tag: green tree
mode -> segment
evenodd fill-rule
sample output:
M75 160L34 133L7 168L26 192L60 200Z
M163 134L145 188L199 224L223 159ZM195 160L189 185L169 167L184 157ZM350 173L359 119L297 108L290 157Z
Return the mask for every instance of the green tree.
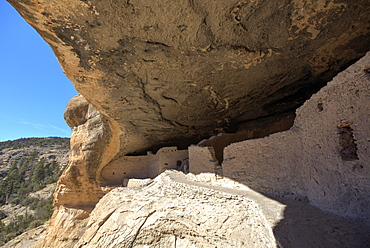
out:
M45 161L43 160L41 160L36 163L36 164L33 171L31 181L34 183L43 183L45 179L46 174L45 167Z
M6 189L6 184L4 178L2 177L0 177L0 205L2 205L6 203L6 192L5 187Z
M23 175L20 175L18 168L16 165L17 164L13 164L5 179L5 188L4 186L6 197L7 200L12 193L16 193L23 183L25 182L24 177L21 176Z
M7 216L4 211L0 210L0 220L1 220L7 217Z

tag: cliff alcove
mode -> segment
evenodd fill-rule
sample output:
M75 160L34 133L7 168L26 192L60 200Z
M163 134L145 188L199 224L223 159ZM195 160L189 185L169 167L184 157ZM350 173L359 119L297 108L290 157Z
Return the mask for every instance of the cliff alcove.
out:
M183 148L222 132L240 132L248 138L262 137L273 132L289 129L293 123L294 111L338 73L363 56L370 48L370 2L362 0L317 0L309 2L301 0L255 1L220 0L146 1L135 0L121 1L75 0L62 1L52 0L8 0L52 47L66 74L81 94L72 99L67 107L65 117L73 132L71 140L71 162L59 182L55 196L55 203L59 210L54 213L54 229L50 229L48 236L51 240L70 232L73 227L65 226L66 220L76 218L80 228L65 239L77 239L87 224L87 218L95 205L107 191L102 187L106 183L102 177L129 155L140 155L150 150L155 151L167 146L176 146ZM228 154L233 146L220 145L217 157L219 163L224 162L225 174L246 184L261 179L247 176L246 171L252 168L243 163L236 166ZM352 139L356 133L347 122L335 127L335 134L343 138L341 143L343 160L353 163L359 155L358 141ZM329 209L333 206L314 195L318 192L304 190L312 184L297 187L275 187L276 180L273 176L271 184L258 190L287 192L310 196L317 205ZM322 113L327 111L326 103L317 101L314 109ZM333 208L332 212L350 215L354 212ZM270 162L267 155L259 157L253 162L260 161ZM247 132L259 128L253 135ZM280 170L282 165L268 171ZM67 228L62 231L55 226ZM270 123L265 129L261 124L265 124ZM306 167L300 171L310 170Z
M301 0L259 1L167 1L103 1L87 0L54 1L8 0L52 47L66 73L80 93L117 128L118 150L120 155L143 152L170 145L186 146L223 131L236 131L241 124L256 119L292 111L299 106L338 72L363 55L369 50L369 3L365 1L330 1L316 0L310 3Z

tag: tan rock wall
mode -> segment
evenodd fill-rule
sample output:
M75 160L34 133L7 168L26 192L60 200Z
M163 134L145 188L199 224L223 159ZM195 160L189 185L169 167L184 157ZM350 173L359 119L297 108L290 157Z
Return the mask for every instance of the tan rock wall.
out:
M98 112L93 106L89 104L83 96L77 95L69 102L65 114L65 118L72 130L72 134L70 142L71 146L70 160L67 167L60 178L57 184L57 188L54 197L56 206L67 205L72 207L83 208L85 207L92 208L103 195L98 182L97 172L103 160L108 159L103 157L105 151L109 146L109 142L111 138L111 131L107 119Z
M82 95L76 95L68 104L65 114L65 118L72 130L72 136L70 141L71 149L69 163L58 181L54 196L54 203L55 209L48 228L46 237L42 243L42 247L67 247L77 239L79 235L84 229L87 217L96 204L104 194L99 182L99 173L101 169L117 152L114 129L109 120L90 104L86 100Z
M223 168L224 176L234 179L258 191L267 193L300 198L307 198L311 204L325 210L347 217L359 219L370 225L370 166L370 76L365 70L370 67L370 53L334 78L331 82L297 110L297 116L293 127L288 131L271 135L265 138L245 141L233 144L225 148Z

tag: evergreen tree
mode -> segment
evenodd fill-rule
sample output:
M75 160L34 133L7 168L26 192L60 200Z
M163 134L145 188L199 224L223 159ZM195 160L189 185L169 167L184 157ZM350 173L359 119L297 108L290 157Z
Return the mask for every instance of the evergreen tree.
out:
M34 183L43 183L45 179L46 174L45 167L45 161L43 160L41 160L37 162L34 168L32 175L32 177L31 181Z
M12 193L16 193L21 186L25 181L23 177L20 175L18 167L17 168L16 164L13 164L13 165L8 173L8 174L5 179L5 190L6 198L7 200Z

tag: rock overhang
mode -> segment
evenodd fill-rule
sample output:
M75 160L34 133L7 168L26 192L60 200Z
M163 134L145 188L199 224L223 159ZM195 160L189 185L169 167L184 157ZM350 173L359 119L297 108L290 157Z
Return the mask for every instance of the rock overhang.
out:
M241 124L251 120L293 111L337 73L369 50L370 39L369 22L370 4L363 1L314 1L310 3L301 0L287 1L185 1L112 1L108 2L71 0L67 2L51 1L9 0L52 47L66 73L80 93L107 118L116 131L119 141L119 154L138 153L168 145L186 146L222 131L237 131Z

